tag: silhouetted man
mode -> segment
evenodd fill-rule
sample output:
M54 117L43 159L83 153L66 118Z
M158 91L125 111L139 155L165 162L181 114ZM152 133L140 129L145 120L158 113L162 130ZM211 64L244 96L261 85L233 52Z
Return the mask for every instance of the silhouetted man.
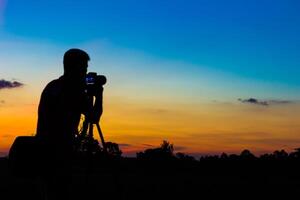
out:
M51 185L55 185L54 192L53 196L58 195L64 198L64 192L59 190L68 189L56 185L57 184L63 184L64 181L59 180L61 176L66 177L70 169L70 160L74 146L74 142L75 136L78 132L78 127L80 120L81 114L86 114L87 106L87 96L85 92L85 80L87 71L88 63L90 59L89 55L85 52L79 49L69 49L64 55L63 61L64 67L64 74L59 78L50 82L45 88L42 93L38 110L38 118L37 131L36 135L44 145L45 149L45 156L47 160L46 175L50 179L48 182L50 190L52 190ZM102 113L102 88L100 88L96 97L96 101L98 113Z

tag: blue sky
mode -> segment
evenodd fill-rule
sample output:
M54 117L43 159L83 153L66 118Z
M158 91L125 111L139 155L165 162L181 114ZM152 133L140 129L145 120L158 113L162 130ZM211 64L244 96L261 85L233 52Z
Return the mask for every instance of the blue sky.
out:
M47 1L28 1L8 0L6 5L4 30L8 33L28 38L47 41L59 44L70 45L101 38L123 47L142 51L160 58L183 61L197 65L209 66L214 69L232 73L238 76L284 84L297 88L300 84L299 74L300 54L300 16L299 12L300 2L295 0L261 0L245 1L231 0L227 1L215 0L190 1L168 0L159 1L155 0L147 1L118 1L114 0L110 1L61 1L57 0Z

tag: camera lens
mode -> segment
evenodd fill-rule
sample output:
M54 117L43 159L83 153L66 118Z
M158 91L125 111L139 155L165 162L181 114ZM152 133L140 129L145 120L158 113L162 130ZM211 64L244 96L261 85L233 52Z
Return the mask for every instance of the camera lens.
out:
M106 84L107 80L105 76L103 75L98 75L97 78L97 82L102 85Z

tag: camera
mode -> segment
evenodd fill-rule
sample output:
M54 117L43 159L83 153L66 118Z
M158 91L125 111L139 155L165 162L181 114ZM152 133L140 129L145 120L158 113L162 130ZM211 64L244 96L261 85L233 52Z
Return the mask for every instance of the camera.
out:
M105 84L106 84L107 79L106 78L104 75L97 75L97 73L95 72L89 72L86 76L86 85L88 86L95 85L97 88L97 86L101 86Z
M89 72L86 76L86 91L88 95L94 96L98 90L100 88L105 84L106 84L107 79L106 78L104 75L97 75L97 73L95 72Z

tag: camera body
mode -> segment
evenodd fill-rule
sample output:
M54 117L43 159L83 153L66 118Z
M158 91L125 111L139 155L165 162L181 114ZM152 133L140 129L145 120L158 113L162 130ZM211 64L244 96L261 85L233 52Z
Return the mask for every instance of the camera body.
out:
M104 75L97 75L97 73L95 72L89 72L86 76L86 84L89 85L101 85L101 86L105 84L106 84L107 79L106 78Z
M105 84L106 84L107 79L106 78L104 75L97 75L97 73L95 72L89 72L86 76L86 89L88 94L94 95L97 90Z

